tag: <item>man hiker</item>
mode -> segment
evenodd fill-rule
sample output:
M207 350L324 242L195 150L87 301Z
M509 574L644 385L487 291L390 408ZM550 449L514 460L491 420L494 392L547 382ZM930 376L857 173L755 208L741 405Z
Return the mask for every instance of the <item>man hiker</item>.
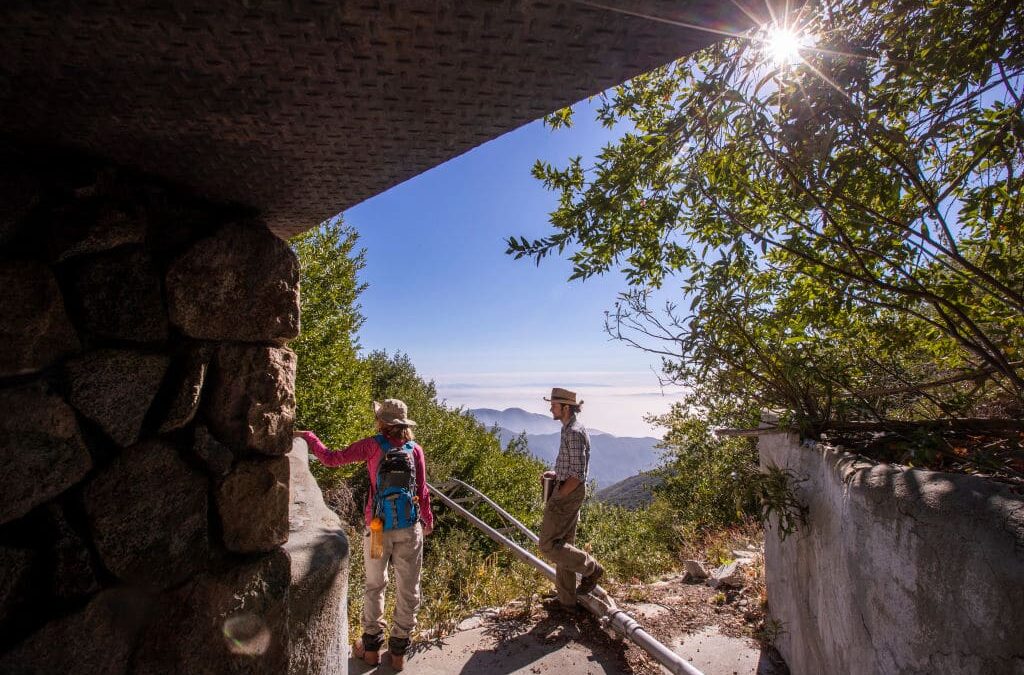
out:
M577 605L577 594L591 593L604 573L604 568L589 554L573 546L580 512L585 496L590 450L590 440L586 430L577 418L583 404L581 399L578 403L576 393L556 386L549 397L551 416L562 423L560 446L553 471L546 472L542 477L555 478L552 494L545 505L539 543L540 550L556 567L557 603L551 603L551 607L575 612ZM583 575L578 589L575 582L577 572Z

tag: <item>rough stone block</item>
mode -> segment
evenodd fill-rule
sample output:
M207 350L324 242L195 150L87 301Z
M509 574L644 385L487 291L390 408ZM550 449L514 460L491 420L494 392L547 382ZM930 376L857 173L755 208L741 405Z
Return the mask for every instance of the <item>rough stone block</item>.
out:
M284 242L259 223L236 223L225 226L215 234L199 241L172 263L166 278L170 320L188 336L205 339L246 342L270 342L282 346L299 334L299 273L297 257Z
M93 464L82 438L74 412L60 397L45 390L41 385L32 384L0 390L0 514L0 523L8 522L24 515L37 506L53 498L83 478Z
M83 355L68 362L66 368L70 392L69 401L83 415L96 423L120 446L125 447L137 442L146 415L159 388L169 363L169 357L126 350L104 349Z
M269 551L284 543L288 539L289 465L287 457L242 459L219 487L217 494L217 506L221 522L225 546L231 551L240 553L263 552Z
M290 449L295 415L294 383L296 368L296 357L293 351L283 348L230 345L222 345L215 353L207 391L203 397L203 409L210 428L217 437L239 453L249 450L272 455L283 455Z
M6 546L0 546L0 598L0 627L4 627L15 615L19 606L27 600L32 581L32 575L36 560L36 553L32 550L27 548Z
M211 473L216 476L226 476L231 470L234 459L234 455L229 448L218 441L205 426L197 426L195 430L193 449L196 455L206 466Z
M168 411L159 429L159 433L166 433L183 427L192 421L199 407L200 399L210 360L210 350L203 346L190 349L173 363L171 370L172 375L176 378L173 384L174 395L168 407Z
M287 671L289 640L287 602L290 577L288 555L280 548L247 564L239 565L223 571L202 574L165 596L154 614L151 627L142 638L131 665L135 675L252 674L279 675Z
M61 505L51 503L47 508L48 519L54 538L50 553L50 557L53 563L53 573L49 577L53 596L60 599L67 600L89 595L101 590L94 564L86 543L70 524Z
M49 236L47 240L51 259L57 263L82 255L104 252L124 245L141 244L145 241L146 224L142 215L105 200L93 199L84 199L65 209L53 214Z
M126 589L110 589L94 597L85 608L68 616L52 621L6 654L0 657L0 672L13 674L46 673L82 673L112 675L128 672L129 657L145 616L145 599Z
M66 354L76 351L79 347L77 335L66 313L62 296L53 273L45 266L35 262L9 261L0 263L0 316L4 317L0 325L0 377L37 372L50 365Z
M85 507L96 548L106 568L123 581L151 587L168 587L180 582L205 566L208 551L207 526L207 478L184 463L174 446L162 441L148 441L128 448L85 487Z
M708 579L706 583L711 587L717 589L722 587L741 588L745 583L745 577L740 562L735 562L720 566Z
M163 304L160 274L150 257L140 249L120 250L88 259L74 266L69 275L69 305L75 307L79 327L99 337L127 340L137 342L160 342L168 337L168 324Z
M24 219L39 202L40 198L40 187L37 180L31 176L2 169L0 173L0 247L7 247L19 236L24 228ZM4 161L14 161L12 157L4 157Z

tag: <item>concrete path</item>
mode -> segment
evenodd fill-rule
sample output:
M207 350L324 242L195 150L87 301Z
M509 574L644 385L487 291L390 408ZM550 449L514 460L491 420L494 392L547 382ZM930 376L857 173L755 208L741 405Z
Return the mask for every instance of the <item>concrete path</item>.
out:
M539 620L503 619L495 617L469 619L463 623L460 630L442 639L416 645L416 650L408 656L404 672L419 675L531 675L550 673L554 675L585 674L629 675L668 672L646 657L635 645L608 635L589 615L565 621L556 621L544 615ZM714 626L707 626L669 642L668 646L708 675L773 675L777 673L755 643L749 639L726 636ZM355 659L349 660L349 672L355 675L394 672L386 661L378 667L370 667Z

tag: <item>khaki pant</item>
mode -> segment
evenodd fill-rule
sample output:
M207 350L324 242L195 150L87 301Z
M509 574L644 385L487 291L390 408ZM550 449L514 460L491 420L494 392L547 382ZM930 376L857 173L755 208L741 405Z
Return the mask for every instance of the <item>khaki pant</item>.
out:
M397 638L409 638L416 625L416 614L420 601L420 578L423 550L423 533L421 523L417 522L416 526L383 532L383 556L377 560L370 557L370 538L368 530L364 537L363 553L366 578L362 621L363 632L373 635L380 635L385 629L384 617L385 593L388 581L388 562L393 565L396 581L396 604L390 636Z
M580 511L585 497L586 487L581 483L568 495L559 497L554 494L549 499L545 506L540 536L539 547L543 555L556 565L556 584L559 600L563 605L575 606L576 602L577 573L585 575L593 572L596 565L595 559L583 551L573 546Z

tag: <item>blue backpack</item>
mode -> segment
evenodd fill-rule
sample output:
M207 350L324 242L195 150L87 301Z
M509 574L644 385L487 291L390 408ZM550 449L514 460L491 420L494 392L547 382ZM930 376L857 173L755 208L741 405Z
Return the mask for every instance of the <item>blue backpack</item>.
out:
M415 442L409 441L399 448L394 448L381 433L374 437L384 454L377 471L376 489L373 500L373 511L375 516L381 518L384 530L402 529L415 525L419 518L416 473L414 457Z

